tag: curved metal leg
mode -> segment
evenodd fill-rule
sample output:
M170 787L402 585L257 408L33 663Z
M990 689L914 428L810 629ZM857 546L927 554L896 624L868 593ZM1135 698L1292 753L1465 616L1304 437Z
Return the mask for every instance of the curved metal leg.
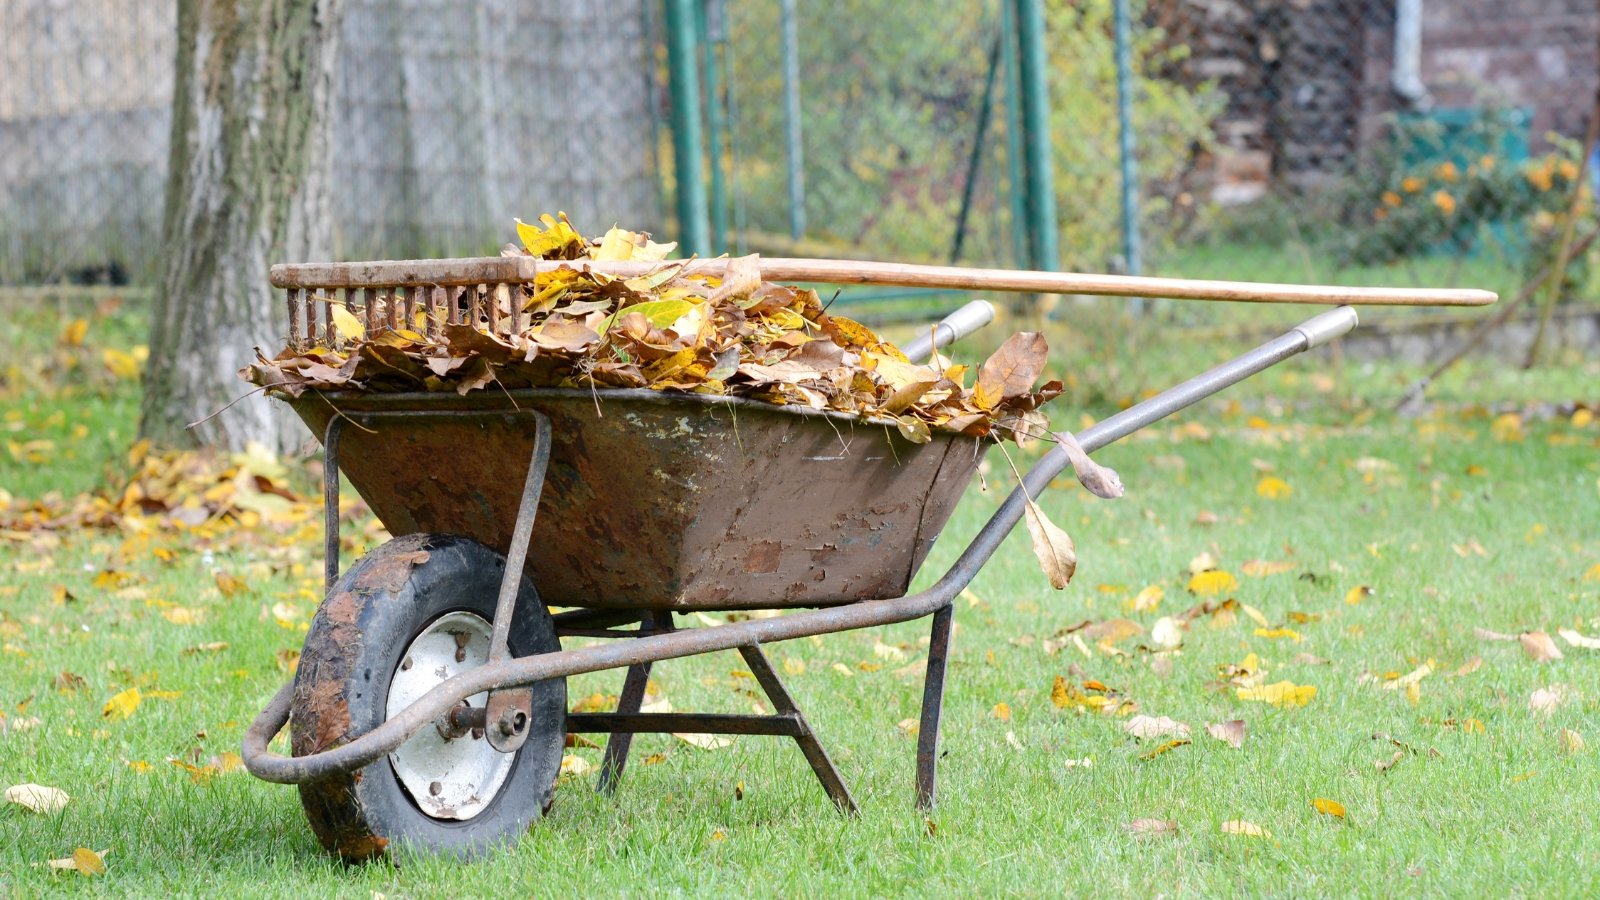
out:
M627 762L634 733L623 731L613 733L607 741L602 766L597 785L597 792L608 794L613 792ZM646 689L652 663L645 662L629 666L617 708L619 714L635 714L639 712Z
M925 810L931 809L936 799L936 780L943 695L953 616L953 606L948 604L933 613L933 618L917 749L916 802L918 807Z
M767 659L759 645L753 644L739 647L740 652L762 689L772 701L777 715L793 718L796 728L793 736L824 789L842 813L855 814L858 808L847 786Z

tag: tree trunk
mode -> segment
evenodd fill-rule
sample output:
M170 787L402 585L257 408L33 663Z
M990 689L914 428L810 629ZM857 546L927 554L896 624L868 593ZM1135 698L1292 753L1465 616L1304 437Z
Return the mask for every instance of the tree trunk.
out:
M267 278L271 262L328 258L331 236L326 177L334 82L343 0L179 0L176 80L162 257L151 323L150 358L141 413L141 434L163 445L207 444L237 449L252 441L282 452L298 445L305 432L281 407L256 395L189 431L185 425L215 413L248 389L236 373L251 361L257 345L270 357L282 343L286 322Z

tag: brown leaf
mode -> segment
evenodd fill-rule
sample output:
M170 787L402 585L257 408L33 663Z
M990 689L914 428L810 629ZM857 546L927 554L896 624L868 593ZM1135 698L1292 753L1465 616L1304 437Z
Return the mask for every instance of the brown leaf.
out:
M1123 826L1126 831L1139 836L1171 836L1177 832L1177 821L1148 818L1141 818L1128 823Z
M1073 543L1069 535L1051 522L1033 500L1027 499L1025 513L1027 527L1032 539L1034 552L1052 587L1059 590L1067 586L1074 574L1077 560Z
M1572 629L1565 627L1560 627L1557 634L1571 646L1586 649L1600 649L1600 638L1588 637Z
M1026 394L1033 386L1048 359L1048 345L1043 335L1036 332L1017 332L1010 337L980 367L977 385L972 399L981 409L994 409L1004 400Z
M1209 735L1228 744L1235 749L1241 748L1247 733L1247 724L1242 718L1223 722L1207 724L1206 730Z
M1474 627L1474 636L1482 640L1501 641L1513 641L1518 639L1517 635L1502 633L1479 627Z
M1547 662L1564 658L1563 654L1548 634L1542 631L1524 632L1519 636L1521 645L1526 654L1536 662Z
M1124 487L1117 472L1092 460L1070 432L1059 432L1054 435L1067 456L1080 483L1093 494L1104 499L1117 499L1124 495Z
M721 283L712 293L709 299L714 304L726 301L738 301L748 299L761 287L760 260L759 254L752 254L747 256L730 259L722 277Z

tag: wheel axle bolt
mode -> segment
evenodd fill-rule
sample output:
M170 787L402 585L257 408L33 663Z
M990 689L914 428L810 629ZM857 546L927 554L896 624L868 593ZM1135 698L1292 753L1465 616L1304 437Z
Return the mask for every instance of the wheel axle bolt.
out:
M401 671L409 671L409 669L413 667L413 659L409 656L404 659L401 665Z
M437 796L441 794L442 790L442 785L439 781L430 782L429 789L430 796Z

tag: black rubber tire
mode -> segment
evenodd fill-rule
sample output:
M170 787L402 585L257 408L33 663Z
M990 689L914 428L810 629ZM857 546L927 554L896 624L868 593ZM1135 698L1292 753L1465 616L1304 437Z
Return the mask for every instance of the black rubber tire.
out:
M292 753L299 757L344 744L384 722L390 681L412 639L442 614L459 610L473 611L491 622L505 563L501 555L474 541L453 535L415 534L388 541L352 566L326 598L310 625L296 677L290 724ZM399 781L387 756L354 773L301 785L298 791L312 828L325 848L347 860L366 860L396 849L470 857L517 839L548 809L563 753L566 709L565 679L556 679L535 684L531 731L499 793L479 815L463 821L433 819L418 808ZM517 657L560 650L553 624L532 583L524 576L509 637L510 652Z

